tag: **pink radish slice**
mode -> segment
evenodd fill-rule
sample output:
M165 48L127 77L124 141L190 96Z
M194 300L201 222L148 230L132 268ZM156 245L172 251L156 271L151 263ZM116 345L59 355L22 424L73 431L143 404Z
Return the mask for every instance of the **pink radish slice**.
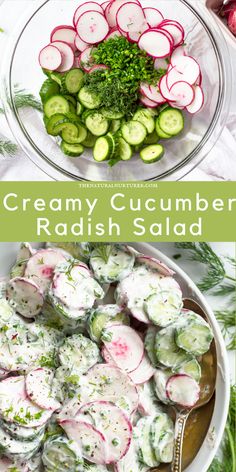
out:
M121 325L115 325L105 329L103 334L104 344L109 353L118 367L127 372L131 372L136 369L139 365L142 359L144 352L144 346L143 342L135 330L127 326Z
M187 111L192 114L194 114L200 111L204 103L204 95L203 91L201 87L197 85L197 86L194 87L195 96L193 102L188 106L187 107Z
M173 94L176 100L176 105L179 105L184 107L189 105L193 102L194 98L194 90L192 86L188 83L183 81L179 81L172 86L169 93Z
M59 50L62 56L62 62L60 66L57 69L58 72L65 72L69 70L73 67L74 61L74 52L72 48L66 42L60 41L55 41L51 44L54 46Z
M160 91L163 96L167 101L171 102L175 102L176 100L175 96L171 93L167 85L167 74L160 79L159 85Z
M115 365L115 363L113 359L109 353L105 346L103 346L101 350L101 352L102 356L106 363L113 365Z
M105 13L106 18L110 27L114 27L117 26L117 22L116 17L118 11L121 6L127 3L127 0L117 0L109 2L111 3L107 7ZM132 3L136 3L140 5L140 2L137 0L132 0Z
M154 85L150 85L143 83L141 83L140 92L144 95L149 99L157 103L157 104L161 104L165 102L166 101L161 94L158 89L159 88L152 86Z
M48 421L53 412L40 409L38 406L33 404L27 396L25 385L25 376L13 376L1 381L0 384L0 415L9 422L14 422L25 427L35 427L43 425Z
M48 70L52 71L56 70L61 66L62 62L62 55L60 51L56 46L52 45L48 45L41 50L39 56L39 63L42 68Z
M172 48L171 43L169 39L164 31L148 30L142 34L139 40L139 48L144 50L151 56L157 58L163 58L169 56Z
M84 50L80 56L79 61L80 66L87 72L92 68L94 64L93 63L94 61L92 55L93 47L88 47L88 48Z
M133 32L129 32L128 35L128 39L132 42L138 43L140 37L145 31L150 28L146 22L144 22L141 28L137 31Z
M89 11L97 11L101 13L102 15L104 12L102 6L97 3L97 2L90 1L82 4L77 8L74 14L73 21L75 28L77 24L77 22L82 13Z
M160 261L156 259L149 256L142 255L138 255L136 258L136 261L141 264L144 264L153 269L158 271L161 274L165 276L173 276L175 272L173 271L163 263Z
M145 354L139 366L134 371L129 374L129 376L134 383L134 384L139 385L137 384L142 384L150 380L150 378L154 375L155 371L154 367L151 365L149 360L147 356Z
M145 16L150 28L154 28L158 26L163 20L164 18L161 12L155 8L149 7L143 9L144 13Z
M202 84L202 73L200 72L199 76L196 82L196 85L201 86Z
M126 33L136 32L143 28L146 22L143 11L142 7L138 4L133 2L127 2L121 6L117 12L116 17L116 21L119 28L123 31L128 32Z
M178 374L171 376L167 382L166 386L166 390L167 396L169 400L185 408L192 408L196 404L199 399L200 395L200 388L198 383L191 377L185 374Z
M180 58L186 55L187 55L187 51L185 46L181 45L177 47L176 47L172 53L171 58L171 65L174 67L179 59Z
M51 280L52 280L54 271L57 264L66 262L66 258L64 256L61 252L54 249L41 249L34 254L29 260L26 267L25 273L25 277L27 277L34 281L40 287L43 292L47 289L50 284Z
M70 45L73 50L75 46L75 42L76 32L74 28L70 26L64 25L62 25L55 28L54 29L51 34L50 41L51 43L55 41L62 41Z
M171 44L171 53L174 47L174 39L172 35L167 31L163 28L160 27L162 26L158 26L157 28L151 30L154 31L159 31L163 33L169 40Z
M59 421L60 426L64 429L69 439L76 442L80 449L84 458L89 461L93 463L103 465L105 464L106 450L107 444L104 435L97 429L91 424L83 421L79 421L75 419L67 419Z
M185 80L183 74L177 71L176 67L174 67L168 71L167 76L167 85L169 89L169 91L173 84L177 83L177 82Z
M105 65L101 64L97 64L97 65L92 66L88 73L90 74L91 73L101 70L109 70L109 67Z
M200 69L199 65L196 60L189 56L183 56L176 60L175 63L176 70L180 73L183 74L183 80L187 82L191 85L195 84L200 74Z
M154 67L156 70L161 69L167 70L169 66L167 61L164 59L158 59L160 58L156 59L155 58Z
M121 409L110 402L104 401L96 401L85 404L79 411L78 414L86 415L86 417L91 417L95 426L103 433L107 445L106 450L106 455L105 460L106 464L117 462L125 456L130 446L132 434L132 426L127 416Z
M16 310L19 314L26 318L33 318L38 315L41 311L44 303L44 298L42 293L37 284L33 281L26 278L21 277L17 277L10 280L7 285L7 296L11 303L13 303Z
M135 307L131 307L130 309L132 316L138 320L139 321L146 324L150 324L150 321L146 314L142 308Z
M77 35L79 34L76 34L75 41L75 47L78 51L82 52L90 46L89 44L81 40L79 36Z
M117 27L115 27L111 29L108 34L106 38L105 39L106 41L112 38L123 36L122 35L120 31Z
M31 401L41 408L46 410L50 410L54 411L60 408L61 404L57 400L51 396L51 387L54 375L53 371L47 368L36 368L28 373L26 377L26 388L27 394Z
M109 26L103 14L99 12L95 11L88 11L83 13L82 13L77 22L76 28L79 36L82 40L91 44L95 44L100 42L104 40L109 32Z
M102 3L101 6L105 13L105 11L108 5L110 5L111 2L110 1L106 1Z
M174 46L177 46L183 43L184 37L181 29L177 26L173 24L170 24L164 23L158 26L160 28L170 33L174 41Z
M159 105L157 103L142 95L141 97L140 95L140 102L147 107L154 108L155 108Z

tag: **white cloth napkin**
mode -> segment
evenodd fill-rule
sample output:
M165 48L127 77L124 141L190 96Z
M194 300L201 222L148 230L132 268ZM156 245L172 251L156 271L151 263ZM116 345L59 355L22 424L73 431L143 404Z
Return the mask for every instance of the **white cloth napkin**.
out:
M234 92L231 103L231 109L227 124L220 138L214 148L199 166L182 179L186 181L207 181L236 180L236 90ZM20 149L16 156L12 157L0 157L0 180L4 181L8 180L15 181L21 180L24 181L47 181L52 180L38 168L30 160ZM4 46L15 23L27 6L35 0L0 0L0 27L4 29L4 33L0 33L0 55L4 50ZM0 115L0 136L3 135L9 139L14 140L14 139L3 115ZM234 78L236 74L236 50L229 48L234 70Z

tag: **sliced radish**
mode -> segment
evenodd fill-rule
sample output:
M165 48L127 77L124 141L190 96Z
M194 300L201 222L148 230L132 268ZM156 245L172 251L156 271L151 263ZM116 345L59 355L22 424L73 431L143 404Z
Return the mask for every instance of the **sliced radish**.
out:
M140 89L141 93L147 97L149 99L157 103L157 104L161 104L165 102L165 100L162 95L159 91L158 87L153 87L155 86L151 85L145 83L141 83Z
M176 104L184 107L189 105L193 102L194 98L194 92L193 88L189 83L182 81L176 83L171 87L170 91L171 95L172 93L176 99Z
M167 85L167 74L160 79L159 84L160 91L164 98L169 102L175 102L176 98L170 91Z
M111 28L106 38L105 39L106 41L113 38L122 36L121 32L120 31L117 27L113 27L115 28Z
M171 53L174 47L174 39L170 32L166 31L164 28L158 27L154 29L151 30L154 31L159 31L166 35L166 36L169 40L171 44Z
M76 32L74 28L70 26L64 25L62 25L55 28L54 29L51 34L50 41L52 43L55 41L62 41L68 44L73 50L75 46L75 42Z
M93 463L102 465L106 463L106 446L107 446L105 438L103 434L91 424L83 421L79 421L75 419L68 419L59 421L60 426L63 428L70 440L75 441L79 447L81 451L84 458Z
M105 11L108 5L110 5L111 2L110 1L106 1L102 3L101 6L105 13Z
M200 111L203 106L204 102L204 94L202 88L199 86L195 86L194 88L195 96L193 102L188 106L187 107L187 111L192 114L194 114Z
M134 371L129 374L129 376L131 379L136 385L141 384L148 382L155 372L155 369L151 364L147 356L148 355L144 355L142 360L138 367Z
M171 376L167 382L166 387L166 392L169 400L185 408L191 408L198 402L200 395L200 388L198 383L191 377L185 374L178 374Z
M56 70L61 66L62 62L62 55L60 51L56 46L57 45L48 45L41 50L39 56L39 63L42 68L48 70L52 71Z
M138 44L140 48L144 50L151 56L157 58L163 58L169 56L171 52L172 48L171 42L164 31L148 30L141 35L140 39Z
M91 44L97 44L105 39L109 32L109 26L103 14L97 11L88 11L83 13L82 13L77 22L76 28L79 36L82 40Z
M167 70L168 68L168 63L166 59L161 59L157 58L154 63L154 67L156 70L160 69Z
M92 66L88 73L90 74L91 73L101 70L109 70L109 67L105 65L101 64L97 64L97 65Z
M40 426L46 423L52 415L52 411L41 410L38 406L33 404L27 396L25 385L25 376L13 376L1 381L0 384L0 415L9 422L14 422L28 428Z
M134 2L127 2L121 6L117 12L116 17L116 21L119 28L123 31L128 32L126 33L136 32L143 28L146 23L142 7L138 4Z
M110 27L114 27L117 26L116 16L118 11L121 6L127 3L127 0L116 0L109 3L111 4L107 6L105 11L105 15L107 20ZM137 0L132 0L132 3L136 3L140 5L140 2Z
M200 74L196 82L196 85L201 86L202 84L202 74L200 70Z
M115 363L113 359L109 353L109 352L105 346L103 346L101 350L101 352L102 356L106 363L113 365L115 365Z
M46 410L50 410L54 411L60 408L61 404L53 397L51 391L51 387L54 375L53 370L46 368L37 368L32 370L27 374L26 379L26 388L27 394L31 401L41 408Z
M122 410L111 402L103 401L97 401L84 404L77 414L81 414L91 418L96 428L104 435L107 446L106 447L106 455L105 460L106 464L117 462L125 456L130 446L132 434L132 426L128 418Z
M184 36L182 30L176 25L174 24L164 23L158 26L160 28L170 33L172 37L174 40L174 45L175 47L178 46L183 43L184 39Z
M184 80L183 74L177 71L176 67L174 67L170 69L167 74L167 85L170 91L171 86L176 83Z
M179 73L183 74L183 80L187 82L191 85L195 84L200 74L200 69L199 65L196 60L189 56L183 56L176 60L175 61L175 65L176 69Z
M144 352L144 346L143 342L135 330L127 326L121 325L114 325L116 326L111 326L105 329L103 335L104 343L109 353L114 360L117 366L123 370L127 372L131 372L136 369L139 365L142 359Z
M141 28L137 31L133 32L129 32L128 34L128 38L131 42L138 43L139 40L141 35L149 28L148 24L145 22L144 22Z
M149 469L142 464L140 469L140 463L138 459L137 449L134 440L132 440L131 444L127 453L120 461L115 464L114 465L114 472L136 472L142 470L142 472L147 472Z
M32 318L36 316L41 312L44 302L44 298L42 293L38 285L31 280L21 277L17 277L10 280L7 285L7 296L11 303L15 308L18 313L26 318Z
M81 40L79 36L77 35L79 34L76 34L75 41L75 47L78 51L82 52L90 46L89 44Z
M140 102L147 107L154 108L155 108L159 105L157 103L151 100L145 96L143 95L141 95L140 98Z
M79 58L79 63L82 68L87 72L91 69L94 64L94 60L92 54L92 53L94 49L93 47L87 47L82 53Z
M187 55L187 51L185 46L181 45L177 47L176 47L172 53L171 58L171 65L174 67L179 59L180 58L186 55Z
M97 3L97 2L90 1L82 4L77 8L74 14L73 21L75 28L78 20L82 13L90 11L97 11L101 13L102 15L104 12L102 6Z
M154 28L158 26L163 20L164 18L161 12L155 8L149 7L148 8L144 8L144 14L148 23L150 28Z
M62 56L62 62L61 64L57 69L58 72L65 72L69 70L73 67L74 61L74 52L72 48L66 42L60 41L55 41L51 44L54 46L59 50Z
M163 263L160 261L152 257L143 255L144 254L139 254L141 255L137 255L136 260L139 264L144 264L151 268L152 269L156 270L161 274L165 276L173 276L175 272L173 271Z
M54 249L41 249L34 254L29 260L26 267L25 273L25 277L27 277L34 281L41 289L43 292L47 289L50 284L53 277L54 270L57 264L61 263L66 262L66 258L61 251Z

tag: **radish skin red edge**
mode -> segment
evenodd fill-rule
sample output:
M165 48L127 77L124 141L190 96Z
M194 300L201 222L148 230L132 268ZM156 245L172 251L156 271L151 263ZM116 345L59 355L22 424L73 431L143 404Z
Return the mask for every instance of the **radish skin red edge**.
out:
M56 70L61 66L62 62L62 55L60 51L56 46L57 45L49 44L40 51L39 56L39 63L42 68L47 70L54 71Z
M167 382L166 387L166 393L169 400L185 408L192 408L198 402L200 395L200 387L198 383L191 377L185 374L177 374L170 377Z

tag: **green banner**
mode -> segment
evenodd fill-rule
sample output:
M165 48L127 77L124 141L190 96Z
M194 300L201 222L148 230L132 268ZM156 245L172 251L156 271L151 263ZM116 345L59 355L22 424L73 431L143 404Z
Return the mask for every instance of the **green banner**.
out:
M1 225L0 240L9 242L22 240L43 241L137 241L227 241L235 239L236 229L236 184L232 182L217 183L213 182L194 182L126 183L78 183L74 182L60 183L46 183L2 182L0 188L0 219Z

